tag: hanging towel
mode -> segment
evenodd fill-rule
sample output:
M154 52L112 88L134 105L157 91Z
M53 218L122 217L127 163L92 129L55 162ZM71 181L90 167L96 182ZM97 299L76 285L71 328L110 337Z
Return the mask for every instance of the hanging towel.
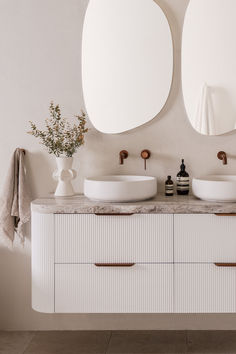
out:
M214 135L216 134L215 129L215 124L213 108L211 98L210 90L209 85L208 87L206 83L202 86L200 96L197 106L195 121L195 129L200 133L206 135Z
M13 245L14 237L16 232L19 236L22 242L24 242L24 237L22 228L24 224L30 220L30 201L31 201L27 184L26 179L24 159L24 150L17 148L12 157L9 170L7 176L2 195L0 199L0 240L6 245L10 247Z

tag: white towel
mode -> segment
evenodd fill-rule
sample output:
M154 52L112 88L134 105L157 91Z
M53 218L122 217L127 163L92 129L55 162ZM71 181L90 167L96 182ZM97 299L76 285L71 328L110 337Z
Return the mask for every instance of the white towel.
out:
M195 129L200 133L206 135L214 135L216 134L215 129L215 125L213 108L211 98L210 89L207 85L206 83L202 86L200 96L197 106L196 114L195 119Z
M13 246L14 237L16 232L19 236L22 242L24 242L24 237L23 233L22 226L30 220L30 195L29 190L27 186L25 170L24 157L24 150L17 148L12 157L9 170L7 176L2 195L0 199L0 239L3 243L9 247Z

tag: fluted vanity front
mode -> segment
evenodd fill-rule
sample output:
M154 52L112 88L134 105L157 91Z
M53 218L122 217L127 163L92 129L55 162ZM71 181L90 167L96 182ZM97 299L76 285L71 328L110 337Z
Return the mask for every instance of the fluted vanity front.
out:
M201 312L236 312L236 239L234 235L236 226L236 207L234 203L225 204L204 202L191 197L174 197L171 201L159 195L154 199L147 202L118 204L92 202L82 196L65 199L39 199L32 203L32 306L37 311L51 313L136 313Z

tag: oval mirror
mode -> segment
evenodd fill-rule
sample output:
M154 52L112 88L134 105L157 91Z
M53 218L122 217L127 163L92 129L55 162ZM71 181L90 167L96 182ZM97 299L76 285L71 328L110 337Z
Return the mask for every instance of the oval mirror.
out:
M190 0L186 14L184 24L182 46L182 77L183 93L187 114L194 129L200 133L206 135L219 135L236 129L236 78L235 74L236 56L236 43L235 39L236 27L235 15L236 11L236 0Z
M120 133L142 125L155 117L163 107L168 97L172 81L173 63L173 48L170 28L164 13L154 0L90 0L87 10L84 23L82 46L82 80L85 104L88 115L95 128L103 133Z

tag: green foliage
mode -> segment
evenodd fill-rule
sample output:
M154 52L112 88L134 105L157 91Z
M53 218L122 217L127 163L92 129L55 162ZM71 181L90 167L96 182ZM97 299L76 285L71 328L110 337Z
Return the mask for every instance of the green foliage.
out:
M84 134L89 130L85 127L86 123L86 115L82 110L81 116L76 114L75 118L78 120L77 124L70 124L66 118L62 118L60 109L59 105L54 106L52 101L49 108L50 114L50 118L45 120L46 130L39 130L34 123L30 121L31 130L28 133L39 139L41 144L45 146L50 154L53 154L57 157L64 156L68 157L72 157L79 147L84 144Z

